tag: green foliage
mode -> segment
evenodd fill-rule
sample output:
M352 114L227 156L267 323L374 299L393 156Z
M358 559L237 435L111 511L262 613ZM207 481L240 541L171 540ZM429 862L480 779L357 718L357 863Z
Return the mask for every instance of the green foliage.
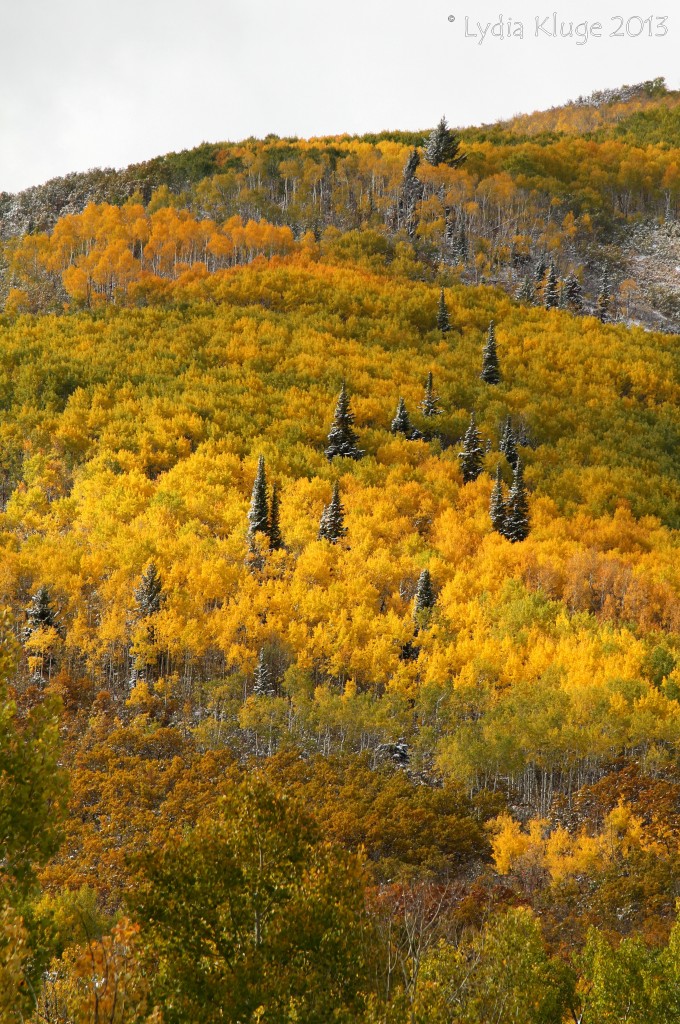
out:
M369 958L364 920L361 870L357 858L322 844L313 822L289 799L276 795L256 780L238 789L222 806L217 817L200 823L187 837L143 858L139 892L132 897L134 911L144 926L148 951L154 961L153 996L160 1001L168 1023L254 1020L258 1010L267 1020L285 1022L296 1019L325 1024L329 1019L351 1022L359 1017L369 984Z

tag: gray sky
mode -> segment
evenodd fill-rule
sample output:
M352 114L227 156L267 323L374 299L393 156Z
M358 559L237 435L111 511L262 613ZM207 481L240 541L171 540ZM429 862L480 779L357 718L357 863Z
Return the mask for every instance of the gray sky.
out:
M317 0L108 0L0 0L0 190L13 191L67 172L98 166L120 166L205 141L233 140L270 133L299 136L431 127L444 113L455 126L478 123L554 105L597 89L665 75L671 87L679 87L680 14L674 15L670 0L659 0L658 17L668 15L666 37L661 24L651 25L656 38L637 35L652 6L627 0L563 0L559 20L601 22L603 37L616 30L621 15L624 38L593 39L579 47L574 40L535 37L535 18L549 16L558 3L552 0L344 0L334 4ZM470 32L478 32L475 22L496 22L501 8L505 18L524 23L525 39L465 38L465 17L470 18Z

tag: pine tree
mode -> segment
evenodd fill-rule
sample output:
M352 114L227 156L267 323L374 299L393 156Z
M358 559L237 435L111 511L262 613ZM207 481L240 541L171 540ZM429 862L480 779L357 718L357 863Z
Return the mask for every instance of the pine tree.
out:
M469 246L464 223L461 222L459 229L455 238L452 243L451 249L453 258L457 264L467 265L469 257Z
M436 323L437 329L443 333L448 333L451 329L451 321L446 302L444 290L442 287L440 294Z
M500 450L505 456L510 466L514 469L517 463L518 458L517 447L517 439L511 423L509 415L506 419L500 442Z
M258 461L258 469L253 487L250 508L248 513L249 529L249 537L253 538L255 534L259 532L267 535L269 531L269 520L266 475L264 458L261 454Z
M331 501L328 505L324 507L320 522L319 528L318 539L325 539L332 543L336 543L340 539L346 535L347 531L344 525L344 509L340 499L339 485L336 480L334 486Z
M499 367L496 347L495 326L493 320L489 327L487 341L483 353L483 366L480 376L482 380L491 385L497 385L500 381L501 377Z
M481 444L481 438L476 426L474 414L472 412L469 426L466 432L463 443L463 450L459 455L464 482L466 484L472 482L478 478L482 471L484 454Z
M534 284L531 277L527 276L517 292L516 297L517 301L529 304L534 304L536 297L536 292Z
M565 307L572 312L578 314L583 311L583 291L578 279L574 274L571 274L565 279L563 292Z
M416 175L420 162L420 156L417 150L413 149L404 168L398 204L400 226L405 226L409 237L414 237L418 224L417 205L423 195L423 186Z
M497 532L503 535L505 534L506 512L506 504L504 499L500 464L497 469L495 484L491 495L489 512L493 529Z
M258 661L255 671L254 678L253 694L257 696L266 697L271 697L276 695L276 689L274 675L266 660L264 649L260 649Z
M269 513L268 532L267 530L271 550L280 550L284 548L283 540L280 527L280 501L278 487L274 484L272 491Z
M597 301L597 307L596 314L602 323L607 323L611 321L611 287L609 275L605 268L602 279L600 290Z
M439 396L435 394L433 384L433 374L430 370L425 384L424 393L424 397L420 407L423 413L427 417L434 417L440 415L442 411L439 408Z
M365 454L357 446L357 437L352 427L354 416L351 411L349 399L344 381L337 403L325 453L329 461L336 457L346 457L358 460Z
M514 473L513 482L506 505L506 516L503 533L512 543L523 541L528 537L530 530L529 510L526 487L524 483L522 462L518 460Z
M428 569L424 569L420 574L415 594L414 605L414 616L418 617L421 613L429 611L433 608L436 602L436 597L433 586L430 573Z
M53 605L49 587L43 584L38 589L31 599L25 610L26 624L22 633L22 642L27 642L34 633L41 629L55 629L58 635L63 636L63 631L58 621L58 617Z
M151 562L143 573L139 584L133 592L136 605L137 618L144 619L156 614L160 610L163 600L163 583L155 563Z
M552 260L549 267L547 282L545 287L544 298L545 309L551 309L558 308L560 299L558 279L554 262Z
M391 432L394 434L403 433L407 439L411 437L413 430L404 399L400 397L398 402L398 406L394 417L391 424Z
M456 134L448 126L446 118L442 117L438 125L430 134L425 153L426 160L433 166L444 164L453 167L460 166L466 159L465 155L459 152L460 142Z
M535 281L537 286L541 286L549 269L549 265L547 257L545 253L543 253L537 262L535 268Z

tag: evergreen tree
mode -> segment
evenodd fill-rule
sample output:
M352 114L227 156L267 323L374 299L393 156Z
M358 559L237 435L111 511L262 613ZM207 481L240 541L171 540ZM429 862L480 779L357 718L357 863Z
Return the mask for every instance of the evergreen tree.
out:
M517 447L517 439L511 423L509 415L506 419L500 442L500 450L505 456L510 466L514 469L517 463L518 458Z
M497 385L500 381L501 377L499 367L496 347L495 326L493 320L489 327L487 341L483 353L483 366L480 376L482 380L491 385Z
M451 331L451 322L445 297L443 286L440 293L436 324L437 329L444 333Z
M531 277L527 276L518 290L516 294L516 299L521 302L529 304L534 304L536 297L536 293L534 284Z
M352 427L354 416L351 411L349 399L344 381L337 403L325 453L329 461L336 457L346 457L358 460L365 454L357 446L357 437Z
M251 538L258 532L268 535L269 531L269 520L266 475L264 458L261 454L258 461L258 469L253 487L250 508L248 513L249 527L249 534Z
M493 529L497 532L503 535L505 534L506 512L506 506L503 494L503 490L500 465L497 468L495 484L491 495L489 512Z
M570 311L577 314L582 313L583 309L583 291L578 279L574 274L571 274L565 279L563 292L565 307Z
M428 569L424 569L420 574L415 594L414 605L414 616L418 617L421 613L429 611L433 608L436 602L436 597L433 586L430 573Z
M253 694L258 696L265 697L275 696L276 690L274 675L266 660L264 649L260 649L257 665L255 671L254 679Z
M334 486L331 501L328 505L324 507L320 522L318 537L320 539L325 539L332 543L336 543L340 539L346 535L347 531L344 525L344 510L340 498L339 486L336 480Z
M529 510L526 487L524 483L522 462L518 460L514 473L513 483L506 504L506 516L504 528L504 534L511 542L519 542L524 540L528 537L530 530Z
M26 624L23 634L24 641L28 640L36 631L41 629L58 628L56 613L53 607L49 588L45 585L41 585L35 593L25 610L26 618Z
M469 426L466 432L463 443L463 450L459 455L464 482L466 484L472 482L478 478L482 471L484 455L481 443L481 438L476 426L474 414L472 412Z
M425 155L427 162L433 166L445 164L451 167L460 166L466 159L465 155L459 152L460 142L455 132L448 127L446 118L442 117L438 125L430 134L426 147Z
M599 320L603 323L608 323L612 320L611 309L612 300L610 279L606 268L602 278L600 290L597 301L597 307L596 314Z
M558 279L554 262L552 260L549 267L547 280L544 295L544 301L546 309L553 309L558 307L560 299Z
M269 513L268 534L271 550L278 550L283 549L284 545L280 527L280 501L278 487L274 484L272 491Z
M398 204L400 225L405 226L409 237L414 237L418 224L417 205L423 195L423 186L416 175L420 162L420 156L417 150L413 149L404 168Z
M464 223L461 222L459 229L455 238L452 243L452 256L457 264L467 265L469 257L469 246Z
M394 434L403 433L407 439L411 437L413 430L404 399L400 397L398 402L398 406L394 417L391 424L391 432Z
M156 614L160 610L163 600L163 583L155 563L151 562L143 573L139 584L133 592L136 605L137 618L144 619Z
M425 385L424 397L420 407L423 413L426 417L434 417L442 414L439 408L439 397L435 394L433 384L433 376L432 371L429 371Z
M537 286L541 286L549 269L549 265L547 257L545 253L543 253L537 262L535 268L535 281Z

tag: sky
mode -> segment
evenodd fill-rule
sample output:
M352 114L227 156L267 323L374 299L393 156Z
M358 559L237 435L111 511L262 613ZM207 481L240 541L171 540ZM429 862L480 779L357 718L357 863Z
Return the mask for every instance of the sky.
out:
M665 76L670 87L680 88L680 15L672 12L678 0L659 0L659 7L626 0L575 0L558 8L558 0L345 0L183 0L0 0L0 191L16 191L66 173L97 167L118 167L209 141L234 141L254 135L306 136L431 127L443 114L455 126L483 123L559 104L596 90ZM551 38L553 10L559 23L600 22L600 32L578 46L576 38ZM523 38L507 34L508 20L524 29ZM504 26L481 37L486 25L498 24L501 11ZM653 23L642 23L655 10ZM543 26L536 37L536 19Z

